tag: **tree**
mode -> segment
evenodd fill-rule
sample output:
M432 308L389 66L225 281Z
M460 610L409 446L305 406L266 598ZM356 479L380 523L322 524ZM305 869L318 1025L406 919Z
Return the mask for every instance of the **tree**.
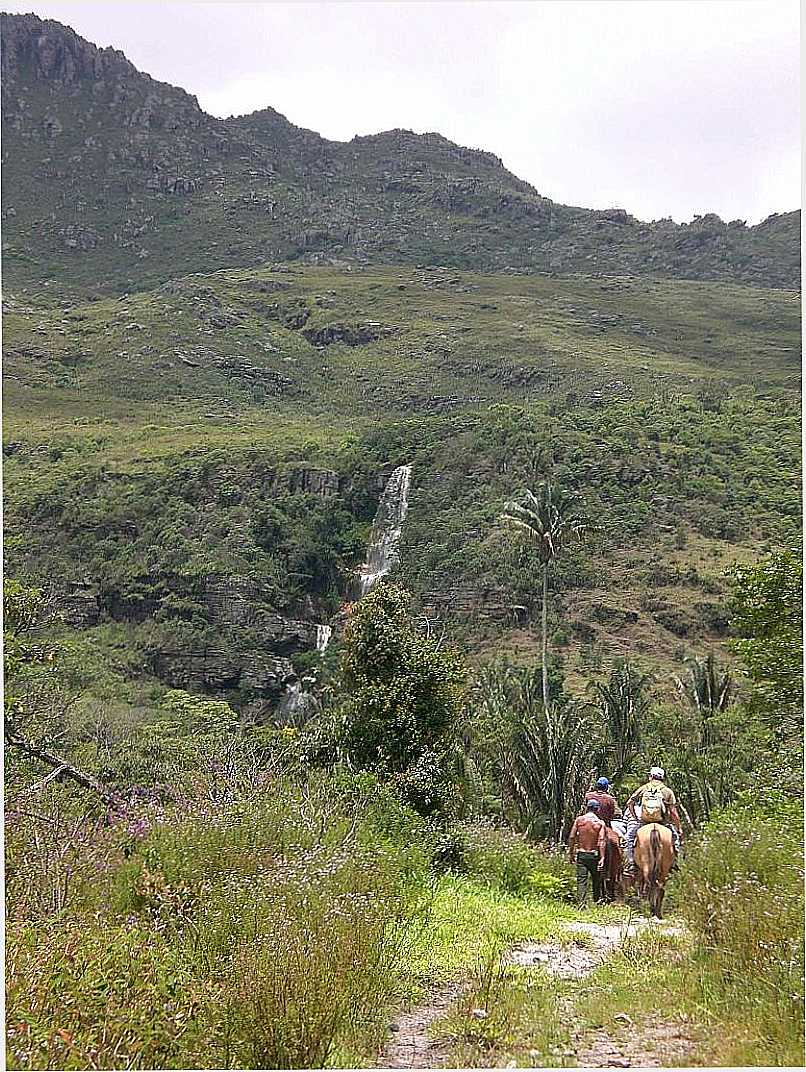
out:
M744 757L748 737L753 729L744 714L733 710L735 687L733 676L729 670L720 666L712 653L704 659L689 658L684 661L688 672L686 680L676 676L675 681L687 713L684 749L677 752L679 768L678 784L693 820L697 822L708 819L714 810L726 804L736 793L736 770L745 768Z
M40 789L55 779L67 779L95 793L107 804L115 803L116 795L90 773L80 769L53 748L64 735L65 717L74 697L51 647L44 642L43 632L56 615L41 589L28 586L13 578L5 577L3 586L4 638L4 737L6 745L16 753L51 768L52 772L25 793Z
M475 747L484 767L494 769L501 786L502 810L506 812L508 800L514 823L530 836L549 836L561 841L581 803L596 754L600 746L590 706L560 695L548 708L543 707L540 671L495 663L483 672L479 681L474 720L483 738Z
M802 572L802 553L794 548L774 552L755 565L737 568L734 574L731 606L732 614L733 647L744 663L745 673L753 687L755 705L780 741L797 743L801 740L803 703Z
M712 742L714 717L726 711L732 701L734 692L734 681L730 670L720 668L711 652L705 659L687 658L684 662L688 670L688 681L683 681L680 677L674 678L682 699L698 714L697 724L700 736L698 747L708 748Z
M343 638L339 691L346 697L337 709L339 753L355 769L377 769L398 775L418 764L419 779L425 754L438 755L450 728L458 721L462 706L466 676L465 666L457 655L441 649L439 642L419 632L409 610L410 594L401 586L384 581L353 607Z
M606 682L594 682L591 688L595 696L606 734L607 757L611 765L609 776L614 781L619 780L630 767L641 750L642 720L650 707L647 691L652 675L641 673L635 665L623 659L615 664Z
M597 743L588 706L574 699L545 708L541 706L519 721L512 739L510 768L512 783L527 833L534 834L543 826L541 833L562 842L579 807L588 784L597 749Z
M542 694L544 711L548 712L549 706L547 610L548 604L548 581L550 567L566 546L573 541L581 538L586 530L586 525L574 512L576 499L550 483L540 483L536 492L526 489L520 499L507 502L503 508L502 520L520 531L529 546L533 548L541 568L542 584L541 633L542 676Z

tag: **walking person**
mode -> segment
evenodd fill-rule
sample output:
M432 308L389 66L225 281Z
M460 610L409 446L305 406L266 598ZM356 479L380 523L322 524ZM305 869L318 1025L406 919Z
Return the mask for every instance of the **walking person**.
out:
M588 799L584 813L575 819L569 837L569 853L571 862L576 864L578 906L583 909L587 903L588 880L590 879L594 903L599 903L602 898L602 878L605 865L606 841L606 823L599 817L600 803L597 799Z

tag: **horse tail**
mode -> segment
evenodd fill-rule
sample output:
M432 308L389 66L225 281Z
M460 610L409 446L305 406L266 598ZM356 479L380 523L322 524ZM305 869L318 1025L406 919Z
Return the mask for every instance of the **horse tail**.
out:
M652 885L656 885L659 880L659 872L661 860L660 843L660 836L656 825L653 825L650 835L650 850L651 864L650 881Z

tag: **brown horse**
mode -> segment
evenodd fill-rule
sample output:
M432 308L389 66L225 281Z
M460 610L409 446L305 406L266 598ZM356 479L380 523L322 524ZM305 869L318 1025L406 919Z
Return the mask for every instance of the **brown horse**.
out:
M604 900L611 903L617 899L622 900L624 895L623 882L623 855L621 843L618 833L609 827L606 831L607 842L605 856L605 863L602 878Z
M639 896L648 900L651 914L657 918L661 918L661 909L665 892L665 884L673 865L674 855L672 832L668 827L657 823L648 823L641 826L636 834L634 858L638 878Z

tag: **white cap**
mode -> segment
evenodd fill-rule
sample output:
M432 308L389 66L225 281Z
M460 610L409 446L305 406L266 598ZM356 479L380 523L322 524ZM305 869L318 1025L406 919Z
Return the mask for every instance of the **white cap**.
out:
M662 780L665 778L665 772L663 768L657 766L653 766L650 770L650 778Z

